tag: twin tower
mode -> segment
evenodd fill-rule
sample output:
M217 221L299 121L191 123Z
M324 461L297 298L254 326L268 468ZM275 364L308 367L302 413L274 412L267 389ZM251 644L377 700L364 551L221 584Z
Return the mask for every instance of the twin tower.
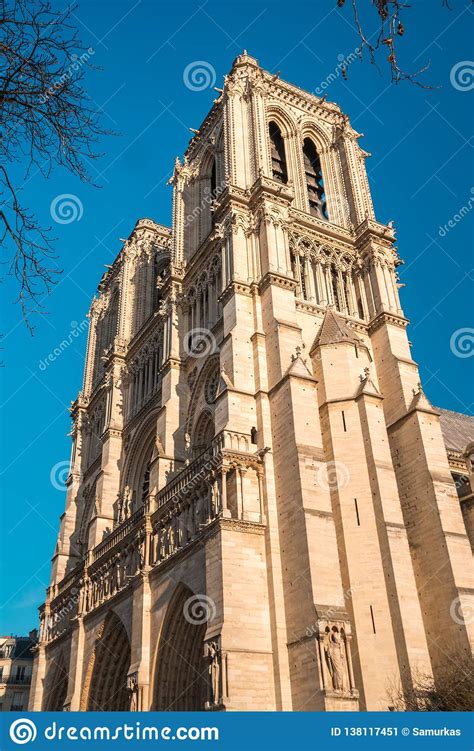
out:
M394 691L410 694L422 675L440 680L454 662L461 669L469 653L470 546L440 427L439 414L424 394L406 333L407 321L401 309L393 229L375 220L359 136L337 105L311 95L262 70L246 52L237 58L207 117L173 172L173 229L142 218L102 279L92 304L83 389L72 406L73 446L67 496L42 618L29 708L39 710L388 710Z

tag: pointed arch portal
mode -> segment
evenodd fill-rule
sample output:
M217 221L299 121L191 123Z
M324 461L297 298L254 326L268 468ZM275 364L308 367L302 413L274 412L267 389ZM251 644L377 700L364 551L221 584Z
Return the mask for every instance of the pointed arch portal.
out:
M58 660L49 669L47 677L48 689L46 693L46 701L43 711L63 711L64 705L66 701L68 686L68 675L63 654L61 654Z
M87 711L128 711L130 707L130 702L127 690L127 677L131 660L131 651L128 636L123 623L117 615L112 612L107 615L102 632L97 639L91 666L90 687L88 693L86 707Z
M166 614L160 638L155 671L154 711L199 711L204 709L207 671L203 655L203 648L206 625L200 617L193 618L192 604L196 597L188 587L181 586L173 597Z

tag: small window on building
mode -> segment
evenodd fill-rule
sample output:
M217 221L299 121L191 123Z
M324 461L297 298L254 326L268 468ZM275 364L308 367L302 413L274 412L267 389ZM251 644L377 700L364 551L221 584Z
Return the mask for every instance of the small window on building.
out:
M12 703L11 708L12 711L22 711L24 706L24 695L23 693L15 692L13 695Z

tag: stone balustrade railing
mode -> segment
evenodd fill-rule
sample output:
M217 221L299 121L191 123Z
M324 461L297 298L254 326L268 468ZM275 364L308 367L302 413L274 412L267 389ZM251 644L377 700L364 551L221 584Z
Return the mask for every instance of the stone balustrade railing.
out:
M145 507L141 506L129 517L126 519L119 525L100 543L91 551L91 562L95 562L115 547L143 520L145 513Z
M136 575L160 564L191 544L218 517L262 523L264 519L262 509L262 458L252 448L251 435L224 431L215 438L211 447L184 468L159 492L120 524L100 543L60 582L49 590L50 597L43 610L40 641L49 642L60 637L70 628L72 620L93 610L125 589Z

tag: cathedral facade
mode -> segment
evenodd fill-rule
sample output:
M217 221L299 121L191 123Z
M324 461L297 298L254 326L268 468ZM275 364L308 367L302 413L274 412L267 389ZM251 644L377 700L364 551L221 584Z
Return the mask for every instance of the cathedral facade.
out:
M307 93L262 70L246 52L237 58L207 117L174 167L172 229L141 219L104 276L92 303L83 387L71 408L73 445L67 495L45 603L40 610L40 635L30 697L31 710L384 710L390 707L390 685L410 692L419 674L440 677L449 662L470 655L468 606L473 592L470 573L474 440L468 417L460 437L452 428L457 415L436 410L425 396L411 352L399 296L394 229L375 220L360 137L338 106Z

